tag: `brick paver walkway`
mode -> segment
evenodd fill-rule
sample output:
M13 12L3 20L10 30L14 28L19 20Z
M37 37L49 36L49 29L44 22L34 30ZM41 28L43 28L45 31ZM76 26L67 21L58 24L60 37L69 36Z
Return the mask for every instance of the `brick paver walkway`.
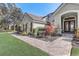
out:
M69 56L71 51L72 45L71 46L71 41L68 41L70 38L62 37L60 37L55 40L51 42L48 42L36 39L37 38L31 38L27 36L24 36L12 34L12 36L13 36L20 39L21 40L22 40L32 45L33 46L34 46L42 50L47 52L49 55L56 56ZM68 40L66 40L67 38Z

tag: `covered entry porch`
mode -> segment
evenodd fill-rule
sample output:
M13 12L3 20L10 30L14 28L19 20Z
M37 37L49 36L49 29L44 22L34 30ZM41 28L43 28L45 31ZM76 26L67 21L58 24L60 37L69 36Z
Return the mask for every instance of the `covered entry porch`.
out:
M78 27L78 13L76 12L68 12L70 13L66 13L61 16L61 25L62 33L74 33L75 29L79 28Z

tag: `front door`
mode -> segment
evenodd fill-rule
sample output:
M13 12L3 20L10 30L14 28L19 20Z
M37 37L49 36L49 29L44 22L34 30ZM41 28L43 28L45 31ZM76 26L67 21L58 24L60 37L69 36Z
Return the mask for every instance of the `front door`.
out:
M71 21L64 21L64 32L74 32L75 28L75 21L73 20Z

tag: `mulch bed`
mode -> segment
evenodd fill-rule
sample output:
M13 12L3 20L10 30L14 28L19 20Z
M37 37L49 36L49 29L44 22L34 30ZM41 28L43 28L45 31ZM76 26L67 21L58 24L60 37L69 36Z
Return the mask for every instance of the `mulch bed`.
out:
M39 38L36 39L42 40L47 42L51 42L55 40L61 36L51 36L53 37L49 37Z

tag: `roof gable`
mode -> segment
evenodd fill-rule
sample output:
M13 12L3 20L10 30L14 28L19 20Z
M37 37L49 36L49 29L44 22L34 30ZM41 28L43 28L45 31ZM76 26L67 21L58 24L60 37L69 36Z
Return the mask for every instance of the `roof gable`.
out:
M39 23L43 24L45 22L41 19L43 18L40 16L33 15L33 14L26 13L24 14L24 18L22 22L22 23L31 22Z
M64 6L68 3L62 3L55 11L50 14L54 14L52 15L56 14L59 10L62 10L60 9L64 7L62 6Z
M63 3L51 14L54 15L60 11L60 10L64 10L66 9L69 10L69 9L71 10L75 10L73 9L78 10L79 10L79 4L77 3ZM67 8L64 7L68 7L69 5L69 8ZM62 9L64 8L65 8L65 9ZM76 7L75 8L75 6L76 6ZM70 8L70 7L71 7L72 8Z
M55 11L50 13L43 17L44 18L50 15L57 13L57 11L61 9L66 3L62 3Z

